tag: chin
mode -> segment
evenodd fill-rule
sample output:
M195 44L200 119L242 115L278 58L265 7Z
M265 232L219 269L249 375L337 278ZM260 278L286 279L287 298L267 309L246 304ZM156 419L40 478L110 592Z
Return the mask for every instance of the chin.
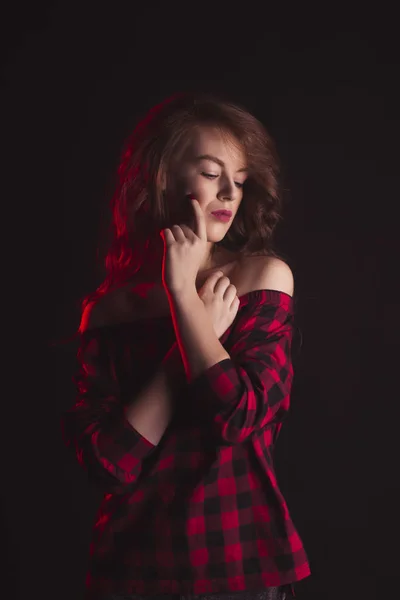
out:
M228 228L222 224L217 224L217 227L213 226L212 228L208 228L207 233L207 237L208 241L213 242L219 242L224 239L224 238L227 234L229 230L229 226Z
M227 230L223 235L216 235L215 233L211 234L207 233L207 238L208 242L217 243L222 241L226 235L227 234Z

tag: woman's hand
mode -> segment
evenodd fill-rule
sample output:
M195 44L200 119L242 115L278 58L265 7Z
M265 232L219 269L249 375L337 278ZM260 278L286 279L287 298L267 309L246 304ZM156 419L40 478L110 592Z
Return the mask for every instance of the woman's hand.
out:
M236 316L240 303L237 294L237 290L235 286L231 284L229 278L224 275L222 271L216 271L209 276L201 288L197 293L203 302L210 317L216 334L219 339L225 332L232 323Z
M195 218L194 223L194 231L186 225L174 225L170 228L163 229L161 233L164 243L164 253L162 269L162 281L168 295L175 297L184 295L187 293L191 294L196 293L196 279L199 269L206 254L207 246L207 239L205 217L200 205L197 200L191 198Z

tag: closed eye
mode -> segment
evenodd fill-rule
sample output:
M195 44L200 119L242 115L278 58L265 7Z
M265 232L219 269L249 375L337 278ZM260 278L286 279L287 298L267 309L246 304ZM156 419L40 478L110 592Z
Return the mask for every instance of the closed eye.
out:
M219 175L207 173L206 172L202 172L201 175L209 179L216 179L218 176ZM245 183L235 182L236 187L240 188L239 189L243 188L244 184Z

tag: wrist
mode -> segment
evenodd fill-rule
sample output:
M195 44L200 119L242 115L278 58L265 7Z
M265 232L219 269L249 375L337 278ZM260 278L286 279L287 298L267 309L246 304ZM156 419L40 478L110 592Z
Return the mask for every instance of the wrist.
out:
M178 293L174 293L169 295L169 301L171 309L180 309L182 310L189 309L191 313L195 308L201 305L203 306L203 303L198 294L195 285L193 288L189 288Z

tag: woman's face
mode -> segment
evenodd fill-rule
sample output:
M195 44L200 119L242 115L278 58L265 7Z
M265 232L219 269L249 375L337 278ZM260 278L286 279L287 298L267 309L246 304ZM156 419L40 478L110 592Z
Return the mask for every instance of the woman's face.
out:
M245 155L240 145L234 138L211 127L199 127L194 130L190 144L183 156L176 174L179 181L179 186L183 191L183 202L190 202L185 196L190 193L197 199L204 213L206 221L207 237L209 242L217 242L223 239L229 229L241 203L243 195L243 185L247 176ZM216 218L211 213L220 210L232 211L228 221L223 221Z

